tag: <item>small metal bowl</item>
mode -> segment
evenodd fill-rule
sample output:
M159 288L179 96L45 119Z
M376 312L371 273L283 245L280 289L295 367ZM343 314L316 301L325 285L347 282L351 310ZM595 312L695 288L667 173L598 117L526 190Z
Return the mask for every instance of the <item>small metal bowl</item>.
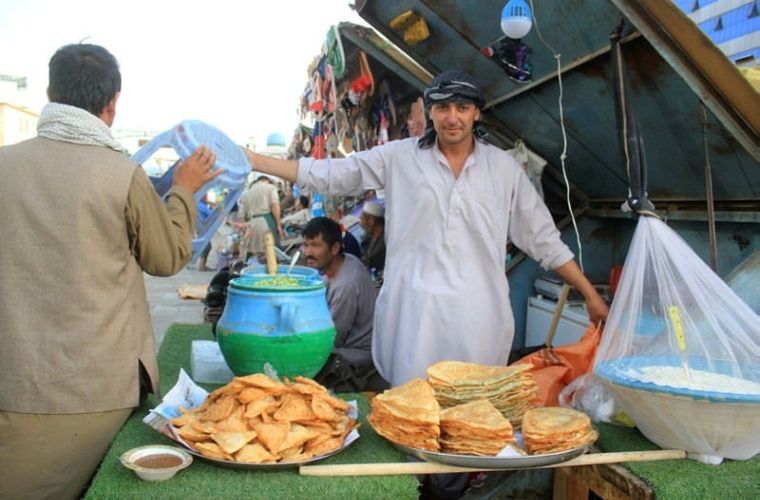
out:
M163 445L148 445L131 449L120 456L121 463L127 468L132 470L142 479L146 481L163 481L171 478L180 470L189 466L193 460L192 456L186 451L176 447Z

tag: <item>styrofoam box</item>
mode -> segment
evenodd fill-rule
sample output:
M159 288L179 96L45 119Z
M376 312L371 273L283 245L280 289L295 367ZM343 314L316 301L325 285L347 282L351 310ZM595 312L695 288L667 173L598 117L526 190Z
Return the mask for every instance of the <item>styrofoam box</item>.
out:
M526 330L526 346L535 346L542 345L545 341L557 303L554 301L540 297L529 297ZM553 342L554 347L579 342L589 324L588 314L583 304L566 303L561 314Z
M225 361L219 347L217 341L193 340L191 346L191 375L194 381L204 383L214 383L225 384L232 380L234 375Z

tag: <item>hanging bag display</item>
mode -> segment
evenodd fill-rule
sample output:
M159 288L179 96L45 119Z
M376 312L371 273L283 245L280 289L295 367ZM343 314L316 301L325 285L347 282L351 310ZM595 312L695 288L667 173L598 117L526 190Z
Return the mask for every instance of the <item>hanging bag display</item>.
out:
M633 420L644 435L661 447L686 449L692 458L708 463L720 463L724 458L747 459L760 452L760 317L729 288L702 260L677 233L656 217L641 217L633 237L594 366L594 373L613 393L616 401Z
M724 458L748 459L760 451L760 319L701 259L677 233L655 216L653 204L648 200L645 153L634 110L629 101L631 93L620 44L623 22L610 36L617 118L621 148L630 184L629 196L623 208L640 214L592 371L614 396L614 404L623 409L645 436L661 447L685 449L691 458L710 464L720 464Z

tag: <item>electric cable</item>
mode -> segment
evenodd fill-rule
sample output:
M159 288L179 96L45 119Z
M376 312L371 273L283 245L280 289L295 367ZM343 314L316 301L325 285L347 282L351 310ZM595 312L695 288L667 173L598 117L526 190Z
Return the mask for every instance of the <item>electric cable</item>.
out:
M565 161L567 157L568 142L564 119L563 94L563 89L561 67L561 55L555 51L551 45L545 40L541 33L535 8L534 7L533 0L529 0L532 13L533 13L533 23L535 27L538 38L543 44L553 55L557 64L557 77L559 89L558 103L560 124L563 141L563 149L560 157L561 167L566 189L566 200L576 238L576 242L578 247L578 261L581 271L585 273L583 262L583 252L578 228L571 201L569 180L567 174Z

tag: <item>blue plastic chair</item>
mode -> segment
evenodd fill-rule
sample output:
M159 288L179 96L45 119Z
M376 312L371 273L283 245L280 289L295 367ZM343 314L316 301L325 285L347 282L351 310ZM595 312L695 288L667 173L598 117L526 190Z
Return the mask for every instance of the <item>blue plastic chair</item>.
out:
M160 147L171 146L182 160L189 158L198 146L205 145L216 153L216 162L211 169L223 168L224 172L201 187L195 195L196 202L202 199L209 190L222 189L228 190L223 203L218 206L210 216L203 218L199 216L196 222L196 236L192 241L192 260L196 259L217 231L227 215L235 205L245 189L245 182L251 168L246 156L240 147L219 129L198 120L185 120L151 140L132 156L133 160L139 164L145 163ZM160 177L149 177L159 197L165 198L172 185L172 180L176 163Z

